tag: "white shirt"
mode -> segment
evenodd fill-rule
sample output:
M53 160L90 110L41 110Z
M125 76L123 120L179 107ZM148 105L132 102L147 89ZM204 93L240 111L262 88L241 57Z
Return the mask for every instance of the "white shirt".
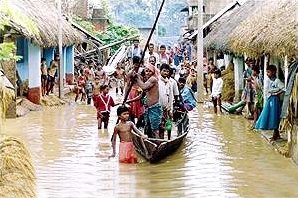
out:
M213 82L212 89L211 97L213 97L217 96L222 93L223 83L223 81L221 77L217 78L213 78Z
M144 59L145 61L145 63L149 63L149 57L152 56L154 56L156 59L156 64L159 64L160 63L159 56L156 52L154 52L150 55L148 51L147 53L146 51Z
M174 98L173 89L173 85L169 79L167 79L163 80L163 77L159 76L159 82L158 80L159 88L159 103L161 106L166 108L172 112L173 108L173 102Z
M178 85L175 79L171 78L170 77L170 82L172 85L173 92L173 96L179 96L179 92Z

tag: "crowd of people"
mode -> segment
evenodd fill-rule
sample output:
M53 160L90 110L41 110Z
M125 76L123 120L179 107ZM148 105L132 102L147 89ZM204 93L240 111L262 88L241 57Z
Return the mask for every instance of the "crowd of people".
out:
M132 137L129 132L134 131L139 134L144 138L148 137L162 139L171 139L172 123L175 119L175 112L180 111L190 111L194 109L197 103L195 95L197 91L197 62L191 60L188 49L175 45L169 49L164 45L159 46L157 51L154 44L150 43L146 52L139 46L139 40L134 40L132 46L128 49L126 58L117 64L115 71L112 75L107 75L103 69L95 65L92 60L87 61L87 64L81 64L78 68L78 76L76 80L75 93L75 101L80 100L89 104L93 103L97 111L98 129L104 128L108 128L110 113L112 107L120 105L117 110L117 114L120 122L116 125L112 139L113 151L112 157L115 156L115 146L117 134L120 138L120 142L128 142L128 144L122 144L120 148L132 151ZM254 119L252 128L259 129L274 129L272 140L280 138L278 129L280 106L279 95L283 93L284 89L284 84L276 77L276 67L273 65L269 65L266 71L269 81L267 93L263 92L263 79L260 73L259 67L253 59L249 58L245 61L247 66L243 74L245 84L241 99L242 109L246 104L249 113L248 118ZM223 68L218 68L214 63L213 58L207 60L204 56L203 65L204 86L205 95L209 95L214 107L214 114L222 114L221 102L222 92L224 81L221 76ZM125 100L121 105L114 100L109 91L112 86L111 81L115 82L116 95L122 95ZM135 161L130 152L124 152L120 151L120 157L122 162L133 162ZM266 97L268 102L263 108L263 98ZM139 129L144 128L145 135Z

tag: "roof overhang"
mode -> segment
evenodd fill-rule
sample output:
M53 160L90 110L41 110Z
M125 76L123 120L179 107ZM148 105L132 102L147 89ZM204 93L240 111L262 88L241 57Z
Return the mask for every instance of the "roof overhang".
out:
M230 10L234 9L236 7L242 5L237 1L233 1L235 2L230 3L224 8L220 11L208 21L205 24L204 23L202 28L203 30L204 31L212 24L225 14L227 12ZM197 36L198 32L198 30L196 30L187 38L190 40L191 40L195 37Z

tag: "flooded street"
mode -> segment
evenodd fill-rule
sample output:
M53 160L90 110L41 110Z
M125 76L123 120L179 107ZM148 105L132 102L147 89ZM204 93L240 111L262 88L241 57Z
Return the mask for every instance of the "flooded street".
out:
M25 142L32 156L36 171L36 180L37 186L36 193L38 198L96 198L100 197L123 198L147 198L158 197L162 198L233 197L298 197L298 172L297 168L291 160L282 157L255 132L246 130L249 124L242 116L229 115L215 116L211 110L202 106L190 115L191 123L191 129L184 143L178 151L158 164L150 164L141 158L141 163L135 165L119 164L117 158L109 159L111 152L110 138L113 131L113 126L116 122L115 109L114 107L108 131L97 130L96 114L95 107L72 103L61 107L47 108L39 112L32 112L24 117L6 121L4 128L4 134L19 137Z

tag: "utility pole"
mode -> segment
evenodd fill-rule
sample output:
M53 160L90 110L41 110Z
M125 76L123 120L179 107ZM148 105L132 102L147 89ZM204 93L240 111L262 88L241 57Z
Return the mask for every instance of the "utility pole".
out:
M64 94L63 95L64 83L64 66L63 61L62 44L62 11L61 0L59 0L57 1L58 13L58 41L59 55L60 59L59 68L59 98L63 98Z
M198 0L198 25L197 44L197 85L198 89L197 94L197 101L200 103L204 102L204 95L203 76L203 0Z

